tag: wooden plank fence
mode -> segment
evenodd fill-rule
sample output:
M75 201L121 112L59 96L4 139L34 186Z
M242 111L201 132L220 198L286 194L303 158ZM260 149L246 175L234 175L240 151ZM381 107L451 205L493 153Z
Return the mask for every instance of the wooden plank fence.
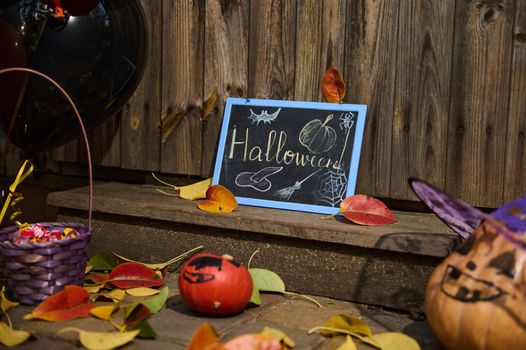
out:
M149 63L137 92L117 117L91 132L92 146L96 164L132 170L158 171L169 174L210 176L224 100L228 96L316 101L321 101L320 84L325 70L332 64L343 73L349 90L344 102L368 104L366 131L362 153L357 191L379 197L416 200L406 183L409 176L424 178L458 197L477 206L495 207L526 192L526 0L471 1L450 0L142 0L150 31ZM52 152L50 158L61 161L79 161L83 153L77 142ZM213 112L203 116L203 103L217 89L219 96ZM4 147L3 168L8 168L7 160L9 147Z

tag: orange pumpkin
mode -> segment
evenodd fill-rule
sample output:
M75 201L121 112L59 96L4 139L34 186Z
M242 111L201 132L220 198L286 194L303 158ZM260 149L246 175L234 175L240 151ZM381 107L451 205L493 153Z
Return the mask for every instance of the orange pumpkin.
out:
M206 314L213 315L223 315L239 313L244 309L250 300L252 294L253 282L250 273L247 268L232 259L232 257L226 255L222 257L208 253L202 253L194 256L185 263L182 268L178 278L178 284L180 293L187 306L195 311Z
M428 283L425 298L425 307L428 323L437 337L447 349L454 350L526 349L526 252L522 246L501 232L504 228L494 220L486 220L458 249L447 257L434 271Z

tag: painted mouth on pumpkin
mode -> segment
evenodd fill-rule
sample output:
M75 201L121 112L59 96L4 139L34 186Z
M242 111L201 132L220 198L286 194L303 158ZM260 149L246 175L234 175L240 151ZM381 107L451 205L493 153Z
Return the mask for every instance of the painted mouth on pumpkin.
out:
M193 284L202 283L204 283L212 280L216 277L212 274L202 273L192 273L184 270L183 274L183 278L188 282Z
M506 294L507 293L489 281L476 278L462 271L456 267L448 264L448 266L441 283L441 290L448 296L456 300L464 302L470 302L489 301L494 300Z

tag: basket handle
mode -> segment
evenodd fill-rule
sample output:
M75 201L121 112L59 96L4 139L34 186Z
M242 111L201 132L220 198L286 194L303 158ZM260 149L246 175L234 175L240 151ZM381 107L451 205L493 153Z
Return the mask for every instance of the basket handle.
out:
M39 76L45 79L54 85L66 98L72 107L79 122L84 140L86 148L87 158L88 162L89 182L89 193L88 216L88 226L91 230L92 213L93 201L93 184L92 165L90 149L87 133L85 129L83 121L77 108L71 97L68 94L56 81L47 75L38 71L34 70L30 68L20 67L13 67L0 70L0 75L5 73L12 72L24 72L34 74Z

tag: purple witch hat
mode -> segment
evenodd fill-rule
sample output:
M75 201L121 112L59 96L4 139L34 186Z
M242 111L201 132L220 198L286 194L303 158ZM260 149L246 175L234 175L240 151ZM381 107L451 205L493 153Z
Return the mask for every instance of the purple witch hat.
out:
M454 199L437 188L420 179L410 179L409 183L415 193L435 214L458 234L463 238L468 238L479 225L485 220L490 220L497 224L501 228L500 232L513 242L526 249L526 195L505 205L489 214L487 214L459 200Z

